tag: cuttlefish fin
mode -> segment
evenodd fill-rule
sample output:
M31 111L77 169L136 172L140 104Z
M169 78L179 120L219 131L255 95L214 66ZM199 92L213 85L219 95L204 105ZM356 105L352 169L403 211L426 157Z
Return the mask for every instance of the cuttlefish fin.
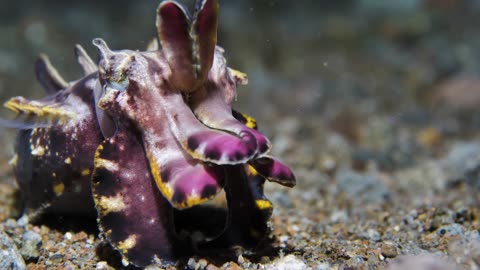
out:
M59 107L56 103L49 99L43 100L29 100L22 97L14 97L4 103L4 107L16 113L18 117L26 120L26 122L30 122L34 127L37 122L39 126L46 125L50 125L56 123L67 121L69 119L73 118L75 114L67 111Z

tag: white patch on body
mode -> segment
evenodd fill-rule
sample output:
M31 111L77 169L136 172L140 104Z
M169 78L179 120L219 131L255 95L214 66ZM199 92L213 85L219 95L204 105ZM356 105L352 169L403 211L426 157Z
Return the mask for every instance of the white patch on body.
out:
M36 146L32 145L31 146L31 154L37 156L43 156L45 153L45 148L39 145Z

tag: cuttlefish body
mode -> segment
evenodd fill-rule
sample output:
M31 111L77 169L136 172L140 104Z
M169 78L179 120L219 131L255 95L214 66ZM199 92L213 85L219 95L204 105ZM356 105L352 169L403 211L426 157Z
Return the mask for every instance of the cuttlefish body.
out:
M28 100L22 97L11 98L5 105L30 124L19 130L13 162L15 174L24 198L25 214L34 217L46 211L61 213L88 213L96 210L101 235L121 253L126 263L144 266L157 259L170 262L185 253L203 249L221 249L239 245L249 248L255 247L267 234L267 223L272 211L272 205L263 194L263 186L266 179L289 187L295 186L295 179L291 171L279 161L267 155L271 147L267 138L259 132L254 119L231 109L238 85L247 83L246 75L228 67L221 48L216 45L218 6L218 0L198 0L193 17L187 14L186 9L174 1L162 1L157 11L157 27L161 50L155 42L145 52L126 50L112 51L101 38L93 41L100 54L100 62L95 64L78 44L75 50L78 61L84 69L84 77L74 82L65 82L51 64L46 56L41 56L36 65L37 76L48 95L40 100ZM197 241L180 234L175 217L211 200L224 189L226 195L228 211L224 228L214 236ZM192 223L201 222L183 214L182 220Z

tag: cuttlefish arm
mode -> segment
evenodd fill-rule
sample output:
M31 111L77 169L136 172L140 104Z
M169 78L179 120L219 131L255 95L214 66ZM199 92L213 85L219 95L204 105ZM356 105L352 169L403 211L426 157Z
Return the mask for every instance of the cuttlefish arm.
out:
M186 206L174 200L174 204L163 196L158 186L157 172L153 170L149 173L157 158L166 163L161 168L161 179L173 179L162 184L172 185L174 191L184 194L194 186L199 187L208 182L202 175L202 166L193 166L181 158L167 160L173 150L176 152L180 149L164 149L166 155L153 158L148 152L153 150L147 144L147 154L137 137L121 124L113 137L105 140L98 148L95 155L92 188L102 233L122 255L125 263L131 263L137 266L146 266L156 258L162 258L162 263L173 263L176 254L185 253L188 248L175 234L172 216L172 206ZM228 222L224 232L215 240L199 245L204 248L215 249L241 245L254 248L268 233L267 221L272 213L272 205L263 193L264 177L249 165L224 166L227 177L226 189L229 207ZM187 196L183 202L192 201ZM171 198L178 197L174 194Z
M196 9L193 17L188 13L187 9L180 4L174 1L165 1L161 3L157 11L157 30L160 43L167 62L173 72L168 80L172 87L185 93L189 93L195 91L205 80L211 67L216 43L216 39L218 14L218 0L196 0Z
M94 170L92 178L92 187L93 195L98 214L99 226L102 233L116 249L120 251L125 264L131 263L137 266L146 266L156 258L161 258L166 263L175 261L175 250L180 248L173 243L178 243L174 230L172 215L172 207L156 187L149 170L148 162L141 144L126 128L120 127L113 137L104 140L97 149L94 161Z
M166 91L164 106L167 115L173 132L182 146L194 159L223 165L244 163L259 153L255 134L247 129L238 129L233 132L227 131L227 133L209 129L200 123L191 112L190 108L184 105L185 101L177 94L180 92L187 95L199 92L207 80L214 63L217 35L218 7L218 0L197 0L194 16L190 16L183 6L173 1L164 1L157 10L157 22L158 38L162 47L161 55L157 59L161 58L161 67L165 61L170 72L158 72L163 74L166 85L170 90ZM179 112L172 116L173 111ZM217 113L224 113L223 109ZM231 111L226 113L231 116ZM185 110L178 108L185 107ZM232 116L230 120L235 120Z
M296 185L296 179L292 171L284 164L278 160L269 156L265 156L251 161L250 160L249 165L252 166L256 171L256 172L268 180L288 187L292 187Z
M184 93L174 88L169 80L174 72L165 62L166 57L164 52L154 52L142 54L129 51L111 51L103 40L97 39L93 43L98 48L103 59L101 63L103 71L100 80L104 89L97 91L102 93L97 105L102 111L116 105L124 112L115 111L107 112L111 115L127 114L140 128L144 133L153 127L158 127L160 122L161 128L166 129L173 135L176 141L174 143L179 145L195 160L219 165L234 164L242 164L253 158L257 153L257 143L255 137L247 130L234 134L210 128L199 122L186 102ZM110 82L116 78L125 78L122 82L123 86ZM119 96L118 101L109 91ZM148 75L135 77L139 73ZM128 71L131 76L123 75ZM112 73L106 76L105 71ZM165 130L160 132L165 135Z
M200 204L213 198L223 188L224 182L224 177L223 170L219 167L215 165L208 165L192 158L177 142L174 136L167 130L163 133L153 130L148 130L142 135L147 157L149 162L152 174L158 187L164 196L175 208L180 209L191 207Z
M238 164L242 164L247 162L253 158L257 153L257 141L250 130L242 130L237 133L231 133L213 129L199 122L188 106L185 102L181 94L177 92L170 91L170 93L162 96L162 100L157 103L162 105L168 124L177 141L188 154L194 159L219 165Z
M260 175L255 173L245 165L233 165L224 167L226 174L226 182L225 189L228 206L228 214L226 226L224 230L218 237L213 240L199 244L199 250L205 249L212 250L230 248L239 245L248 248L255 248L259 243L263 239L267 236L268 232L267 222L273 210L272 204L266 198L263 193L263 184L266 180Z
M194 113L199 120L205 125L211 128L228 132L238 135L248 133L253 135L257 144L256 155L257 157L265 155L270 149L271 145L268 139L258 131L245 125L236 119L233 115L231 105L236 93L236 83L230 74L230 70L226 68L222 54L217 52L214 64L211 71L210 77L205 86L192 93L189 102Z
M176 208L187 208L206 201L210 199L218 193L223 187L223 171L216 166L204 164L190 156L179 143L175 134L171 129L175 130L179 127L173 127L170 118L177 118L172 115L177 113L181 115L182 107L178 107L178 112L172 111L166 108L153 110L148 108L148 102L152 102L161 106L165 103L162 97L157 99L153 96L146 99L139 99L135 101L131 96L125 96L125 92L121 92L113 90L106 90L104 95L99 100L99 105L100 109L105 108L106 104L118 104L123 103L134 104L132 113L141 116L135 124L132 124L132 128L140 139L148 161L149 169L153 177L158 188L171 205ZM120 123L130 121L126 119L118 119L114 122ZM133 85L131 81L131 87L138 87ZM237 137L229 136L235 139ZM111 109L115 110L115 106Z
M288 187L292 187L296 185L296 179L293 173L290 168L281 162L277 159L270 156L265 156L249 161L249 165L254 169L256 174L262 175L265 179ZM251 128L256 130L258 128L256 120L252 117L248 115L234 110L232 113L235 118L243 124Z

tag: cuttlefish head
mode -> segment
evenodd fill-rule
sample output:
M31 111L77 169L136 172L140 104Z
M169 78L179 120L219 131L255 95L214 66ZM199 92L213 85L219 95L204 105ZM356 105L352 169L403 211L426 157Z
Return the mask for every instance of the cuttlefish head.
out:
M111 137L119 130L131 133L142 145L149 163L150 172L163 196L176 208L187 208L207 201L220 191L224 183L222 165L244 164L256 156L259 148L255 136L251 131L242 129L236 132L210 127L198 119L187 101L189 96L211 82L212 77L211 72L215 70L222 71L219 77L224 78L224 71L230 72L215 46L216 24L218 1L198 1L194 21L190 23L190 17L180 5L170 1L163 2L157 11L158 17L159 38L163 49L156 51L142 52L126 50L116 51L109 49L103 40L97 39L93 42L100 52L98 82L95 91L98 121L106 139ZM198 53L184 53L181 45L188 41L189 49ZM182 30L189 29L188 39L179 38L178 33ZM223 111L211 110L215 114L226 114L232 118L231 110ZM220 62L216 64L217 55L221 57ZM227 92L236 90L230 87Z
M107 137L114 132L115 126L108 115L112 116L123 114L138 124L144 120L148 120L141 108L147 109L150 113L152 108L160 106L157 100L151 98L156 95L163 95L167 92L178 92L185 96L199 89L206 83L215 60L216 50L218 9L218 0L197 0L193 17L181 4L174 1L163 1L157 9L157 21L158 39L161 45L161 50L150 52L142 52L125 50L121 51L111 51L104 41L96 38L93 42L100 52L99 79L95 92L96 102L101 110L96 109L103 133ZM151 103L155 100L157 104L144 104L145 102ZM137 118L142 114L142 119Z
M98 109L97 112L97 117L106 117L116 124L102 125L102 123L108 122L103 119L99 119L105 137L111 136L114 131L112 128L118 125L118 121L129 121L137 127L142 128L148 125L147 121L156 114L160 113L159 107L161 103L156 97L166 94L167 89L167 83L165 77L172 71L158 52L140 52L128 50L112 51L102 39L95 39L93 42L100 52L100 60L99 65L98 80L95 91L95 97Z

